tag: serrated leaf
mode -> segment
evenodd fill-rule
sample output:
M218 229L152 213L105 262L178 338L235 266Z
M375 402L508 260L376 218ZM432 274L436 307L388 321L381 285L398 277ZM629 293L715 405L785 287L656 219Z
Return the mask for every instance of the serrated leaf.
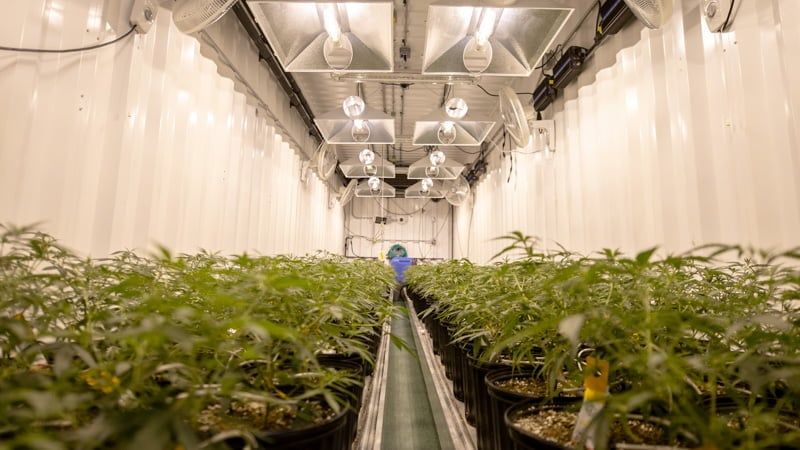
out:
M640 265L646 265L649 261L653 254L654 254L658 247L654 247L647 250L641 252L636 255L636 262Z

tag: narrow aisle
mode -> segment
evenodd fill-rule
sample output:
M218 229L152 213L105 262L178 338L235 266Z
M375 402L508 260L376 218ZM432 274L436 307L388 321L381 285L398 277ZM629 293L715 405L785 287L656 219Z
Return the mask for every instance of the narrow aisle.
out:
M407 351L390 345L386 384L386 394L384 407L381 449L388 450L446 450L453 447L451 443L442 445L440 438L449 439L446 424L441 437L437 431L437 422L441 428L444 421L434 390L429 394L426 381L420 361ZM417 353L417 349L408 314L399 314L392 319L391 332L406 342Z

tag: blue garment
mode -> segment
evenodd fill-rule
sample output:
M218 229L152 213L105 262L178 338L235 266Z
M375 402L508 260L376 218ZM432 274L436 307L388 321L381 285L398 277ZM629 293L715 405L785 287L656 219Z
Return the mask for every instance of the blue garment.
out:
M392 258L390 262L396 273L396 280L400 283L404 283L405 281L404 273L409 266L412 265L413 259L408 257L398 257L400 256Z

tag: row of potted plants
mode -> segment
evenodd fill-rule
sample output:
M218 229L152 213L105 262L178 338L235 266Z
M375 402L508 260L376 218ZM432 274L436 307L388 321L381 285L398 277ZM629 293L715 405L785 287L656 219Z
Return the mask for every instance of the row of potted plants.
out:
M467 419L477 427L479 448L565 448L585 445L586 433L574 431L586 380L602 372L597 363L608 364L608 392L591 394L602 409L589 423L593 448L647 444L715 448L796 448L800 443L800 327L800 278L798 250L767 253L720 245L700 247L686 254L659 256L654 248L630 257L608 249L588 257L566 251L544 254L535 252L532 238L517 233L507 236L506 257L516 251L522 258L482 267L463 260L411 267L407 275L413 299L454 382L454 392L465 399ZM525 399L531 402L509 409L510 405Z
M352 261L329 255L302 257L226 256L205 252L189 255L172 255L164 248L154 257L123 251L104 259L83 258L59 245L53 237L31 228L0 227L0 433L1 447L70 448L121 447L158 448L241 447L346 449L352 446L364 376L372 367L383 323L395 310L387 294L393 283L392 269L376 262Z

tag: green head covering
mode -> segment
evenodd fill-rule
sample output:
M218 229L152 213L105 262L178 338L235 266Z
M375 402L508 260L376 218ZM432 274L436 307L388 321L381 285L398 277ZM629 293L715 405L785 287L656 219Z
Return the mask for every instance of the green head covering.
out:
M405 247L399 244L395 244L388 250L387 254L387 258L390 259L394 257L407 257L407 251Z

